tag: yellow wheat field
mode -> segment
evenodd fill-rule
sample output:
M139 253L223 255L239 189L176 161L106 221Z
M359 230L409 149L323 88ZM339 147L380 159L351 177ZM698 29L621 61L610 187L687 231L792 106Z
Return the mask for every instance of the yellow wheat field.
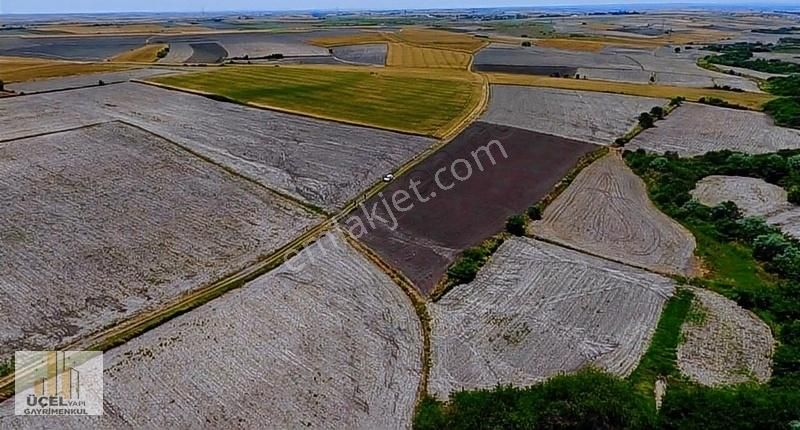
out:
M471 55L464 52L430 48L426 48L409 45L402 43L390 43L387 58L387 66L394 67L427 68L466 69L470 63Z

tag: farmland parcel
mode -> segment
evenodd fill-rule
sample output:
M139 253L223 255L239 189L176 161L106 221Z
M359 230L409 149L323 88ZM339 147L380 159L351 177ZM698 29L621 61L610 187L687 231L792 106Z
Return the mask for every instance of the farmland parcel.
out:
M686 156L699 155L712 151L717 151L726 149L756 154L774 152L781 149L800 149L800 131L776 126L766 114L695 104L685 104L669 115L667 119L658 123L657 127L646 130L627 146L631 149L642 148L649 151L660 152L673 151Z
M688 318L682 327L682 340L677 351L678 365L682 373L694 381L704 385L719 385L749 382L766 382L771 376L771 359L775 344L770 328L753 314L740 307L733 301L711 291L697 288L692 288L695 298Z
M398 166L432 144L432 139L318 120L211 100L207 98L135 83L125 83L117 85L0 100L0 140L24 136L113 119L121 119L156 133L184 146L259 183L315 205L331 209L339 207Z
M481 86L478 80L451 80L445 75L439 79L432 73L429 77L409 76L398 73L352 69L344 70L335 68L240 66L173 77L155 78L153 82L209 93L217 94L239 101L341 121L406 132L436 136L458 123L476 107L481 98Z
M256 185L234 176L149 133L121 123L113 123L0 144L0 194L4 200L0 208L0 261L0 358L6 358L16 350L51 348L165 301L249 265L316 223L316 217Z
M432 319L432 366L428 391L442 399L461 389L490 388L500 384L528 385L563 372L574 371L591 363L617 375L625 376L633 370L646 349L658 321L662 307L674 291L673 281L647 272L545 243L524 238L512 238L502 245L472 283L458 286L429 307Z
M624 161L616 154L610 154L581 171L570 186L546 209L542 220L532 224L531 228L534 235L613 260L659 272L691 276L696 266L694 260L695 240L690 232L657 209L650 201L643 181L625 165Z
M420 323L408 298L387 276L336 236L326 236L271 273L148 332L105 354L105 415L96 419L7 417L0 419L0 427L83 429L89 427L114 428L302 428L409 429L421 375L422 341Z
M542 88L531 88L502 85L492 85L491 90L492 95L488 110L480 119L485 122L514 127L605 145L613 143L615 139L627 133L636 122L636 117L642 112L649 111L652 107L666 105L666 100L631 96Z
M346 227L362 239L391 265L400 270L425 294L430 291L459 253L501 230L509 216L520 213L543 197L577 162L579 158L597 148L595 145L519 129L478 122L471 125L452 142L425 160L412 171L399 178L378 195L369 200L346 221ZM405 211L395 209L392 202L404 192L413 197L414 207ZM401 204L396 207L404 210L408 205Z

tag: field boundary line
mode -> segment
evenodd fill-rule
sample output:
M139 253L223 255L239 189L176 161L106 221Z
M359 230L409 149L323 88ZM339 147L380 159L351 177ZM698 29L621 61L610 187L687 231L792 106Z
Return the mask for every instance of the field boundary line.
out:
M423 343L421 358L421 372L420 383L417 390L417 396L415 404L415 410L427 395L428 389L428 382L431 365L431 318L427 308L427 301L404 274L387 263L374 251L368 246L353 236L345 229L345 239L350 245L393 280L396 285L403 291L411 303L420 322L420 326Z
M331 117L283 108L265 104L241 101L219 94L150 81L137 79L129 81L135 83L153 86L168 90L176 91L205 97L218 102L225 102L258 109L290 114L302 117L353 126L357 126L377 130L388 131L413 136L436 138L436 135L416 132L410 130L386 127L355 121L344 120Z
M478 102L471 112L470 112L457 123L443 130L442 131L441 139L446 140L452 140L465 129L474 122L478 120L488 108L491 95L491 85L487 76L480 73L473 73L481 78L480 100ZM471 68L471 62L470 65L468 69ZM470 61L474 61L474 58Z
M112 324L83 338L62 346L58 350L63 351L77 349L107 351L123 344L181 315L206 304L230 291L243 287L249 282L269 272L282 264L286 257L306 247L327 231L330 224L328 220L324 220L274 251L263 259L207 285L184 293L167 303L155 309L144 310L121 322ZM7 400L14 395L15 372L0 379L0 401Z
M238 172L232 168L224 165L197 151L181 144L141 126L119 119L110 122L117 122L137 129L166 141L195 157L224 170L228 173L266 190L278 197L294 205L297 205L308 212L314 215L321 215L328 218L334 215L322 208L292 196L263 184L243 174Z
M13 138L5 139L0 139L0 145L20 140L46 136L50 135L74 131L112 123L119 121L117 120L109 120L100 122L80 125L59 130L45 132L22 136Z

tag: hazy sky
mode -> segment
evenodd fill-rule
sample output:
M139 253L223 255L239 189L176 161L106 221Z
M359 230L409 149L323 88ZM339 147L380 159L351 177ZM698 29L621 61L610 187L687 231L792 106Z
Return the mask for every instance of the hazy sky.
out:
M435 0L434 2L421 0L0 0L0 13L74 13L97 12L130 12L139 11L162 12L176 12L248 10L356 9L380 9L425 8L435 7L440 8L457 7L461 8L503 6L535 6L589 4L654 3L669 4L677 1L639 0ZM725 0L701 0L705 3L718 3ZM745 0L730 0L725 3L740 3ZM683 0L679 3L689 3L693 0ZM750 3L759 3L754 0Z

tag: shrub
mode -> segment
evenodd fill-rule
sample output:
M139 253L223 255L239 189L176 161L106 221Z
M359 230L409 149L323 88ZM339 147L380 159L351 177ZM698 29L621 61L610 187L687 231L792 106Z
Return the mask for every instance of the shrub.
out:
M656 106L651 109L650 114L653 117L657 119L663 119L665 114L664 109L660 106Z
M525 217L521 215L514 215L507 220L506 225L506 230L510 233L516 236L525 236L526 225L527 223Z
M685 100L685 98L681 96L678 96L671 99L669 105L672 106L680 106Z
M4 91L4 81L2 80L0 80L0 91Z
M531 206L527 209L527 213L528 217L532 220L541 220L542 218L542 212L543 214L542 208L540 204L536 204L536 205Z
M776 257L786 251L791 245L789 241L781 234L777 233L770 233L772 234L763 235L756 237L753 242L753 254L755 258L761 261L768 262L772 261Z
M654 120L652 116L648 113L644 112L639 115L638 120L640 126L645 129L650 128L654 126Z
M800 186L792 186L788 191L788 201L791 203L795 204L800 205Z
M530 41L523 41L521 44L521 46L526 47L531 47L532 45Z
M763 217L749 217L737 221L739 236L741 239L747 242L752 242L757 237L777 232L774 228L768 225Z

